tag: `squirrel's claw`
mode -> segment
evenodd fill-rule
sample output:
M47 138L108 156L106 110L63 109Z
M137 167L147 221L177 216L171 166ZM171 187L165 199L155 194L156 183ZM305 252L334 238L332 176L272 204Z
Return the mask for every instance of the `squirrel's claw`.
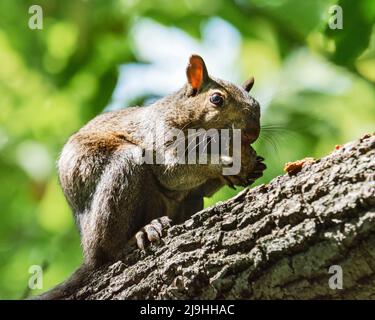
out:
M145 233L143 231L139 231L135 236L136 241L138 248L142 250L143 251L145 250L145 246L146 242L145 237Z
M236 189L233 183L228 177L224 176L223 177L225 181L227 186L234 190L236 190Z
M260 156L257 156L256 161L257 159L257 162L253 172L248 176L250 184L254 182L257 179L263 176L263 171L268 167L263 163L264 159L264 158Z
M159 241L163 235L163 231L164 231L169 227L171 226L171 220L168 216L164 216L153 220L148 224L141 229L135 236L136 241L138 248L144 251L148 244Z

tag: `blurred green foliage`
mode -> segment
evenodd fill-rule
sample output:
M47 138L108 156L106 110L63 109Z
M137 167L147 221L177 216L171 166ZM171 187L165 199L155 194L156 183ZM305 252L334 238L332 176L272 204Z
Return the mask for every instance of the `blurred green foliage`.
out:
M83 1L79 0L49 1L1 0L0 5L0 148L0 298L20 298L40 292L28 290L29 269L30 265L42 265L44 269L44 290L63 280L81 263L81 249L69 208L59 187L54 164L63 145L69 136L87 121L102 111L109 101L117 81L119 64L138 61L129 33L139 17L147 17L167 26L180 28L198 40L201 36L201 26L212 16L220 17L236 27L242 38L238 62L243 79L253 73L258 85L269 90L269 98L261 120L265 127L256 147L258 153L266 157L268 169L265 175L258 183L265 183L282 172L283 163L308 156L319 157L329 153L335 146L374 131L375 117L375 34L373 25L375 18L375 2L371 0L239 0L147 1L131 0ZM40 4L44 11L44 30L28 29L28 9L31 4ZM344 30L331 30L328 26L330 5L338 4L343 8ZM235 192L225 188L206 201L206 206L232 196ZM326 77L314 79L314 70L325 67L330 70ZM305 65L313 61L306 75L299 72L300 63ZM299 85L313 80L320 85Z

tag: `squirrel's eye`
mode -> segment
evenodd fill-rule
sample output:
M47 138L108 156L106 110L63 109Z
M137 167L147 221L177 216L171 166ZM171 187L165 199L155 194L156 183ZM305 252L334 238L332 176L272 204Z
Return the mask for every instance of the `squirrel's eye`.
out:
M223 97L220 94L216 93L214 94L210 97L210 102L215 105L221 107L223 105L224 101Z

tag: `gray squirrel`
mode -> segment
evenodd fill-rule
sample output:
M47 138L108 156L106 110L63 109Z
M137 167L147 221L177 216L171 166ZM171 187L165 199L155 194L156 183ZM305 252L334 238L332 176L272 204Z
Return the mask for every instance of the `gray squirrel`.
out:
M248 94L254 82L252 78L241 87L209 75L203 60L199 55L191 55L186 71L187 82L180 90L161 99L149 106L128 108L99 115L70 137L63 149L58 162L59 176L63 191L74 213L75 221L80 232L84 258L84 264L60 290L73 287L78 278L82 278L86 271L120 259L124 247L134 237L139 248L144 249L151 242L158 241L171 223L181 223L195 213L203 208L203 198L212 195L224 185L233 185L247 186L259 178L266 167L263 163L263 158L257 155L250 145L258 138L260 131L260 108L258 102ZM173 153L169 154L167 164L153 164L139 163L136 158L140 150L155 148L144 137L148 133L161 128L166 134L165 143L171 142L172 137L168 137L169 129L178 129L184 132L193 128L211 129L234 128L241 130L241 169L237 175L227 176L222 175L222 168L228 165L228 157L218 163L196 164L180 164ZM43 298L58 298L57 288Z

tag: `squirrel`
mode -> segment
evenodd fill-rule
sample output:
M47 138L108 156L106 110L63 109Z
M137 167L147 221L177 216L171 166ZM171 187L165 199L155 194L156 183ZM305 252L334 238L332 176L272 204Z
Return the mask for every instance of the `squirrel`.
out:
M266 167L263 162L264 158L257 155L250 145L258 138L260 131L260 105L249 93L255 81L252 77L241 87L209 75L204 60L198 55L191 55L186 71L187 82L181 89L145 107L128 107L120 110L106 112L94 118L72 136L64 146L58 161L59 178L62 189L74 214L75 221L80 233L84 257L84 264L72 277L70 281L77 283L77 278L82 278L86 270L91 270L120 259L123 248L133 238L140 249L144 250L152 242L159 241L171 223L181 223L203 208L203 198L211 196L223 186L248 186L261 176ZM234 162L230 157L221 157L217 163L197 164L181 164L173 151L168 147L174 138L168 133L175 128L185 133L190 129L239 129L241 133L241 144L240 148L241 166L239 174L223 176L222 169ZM155 144L144 137L162 128L164 133L164 143L167 162L160 164L140 163L137 159L140 151L155 149ZM45 295L41 298L58 298L57 289ZM71 283L60 288L60 290L75 286Z

